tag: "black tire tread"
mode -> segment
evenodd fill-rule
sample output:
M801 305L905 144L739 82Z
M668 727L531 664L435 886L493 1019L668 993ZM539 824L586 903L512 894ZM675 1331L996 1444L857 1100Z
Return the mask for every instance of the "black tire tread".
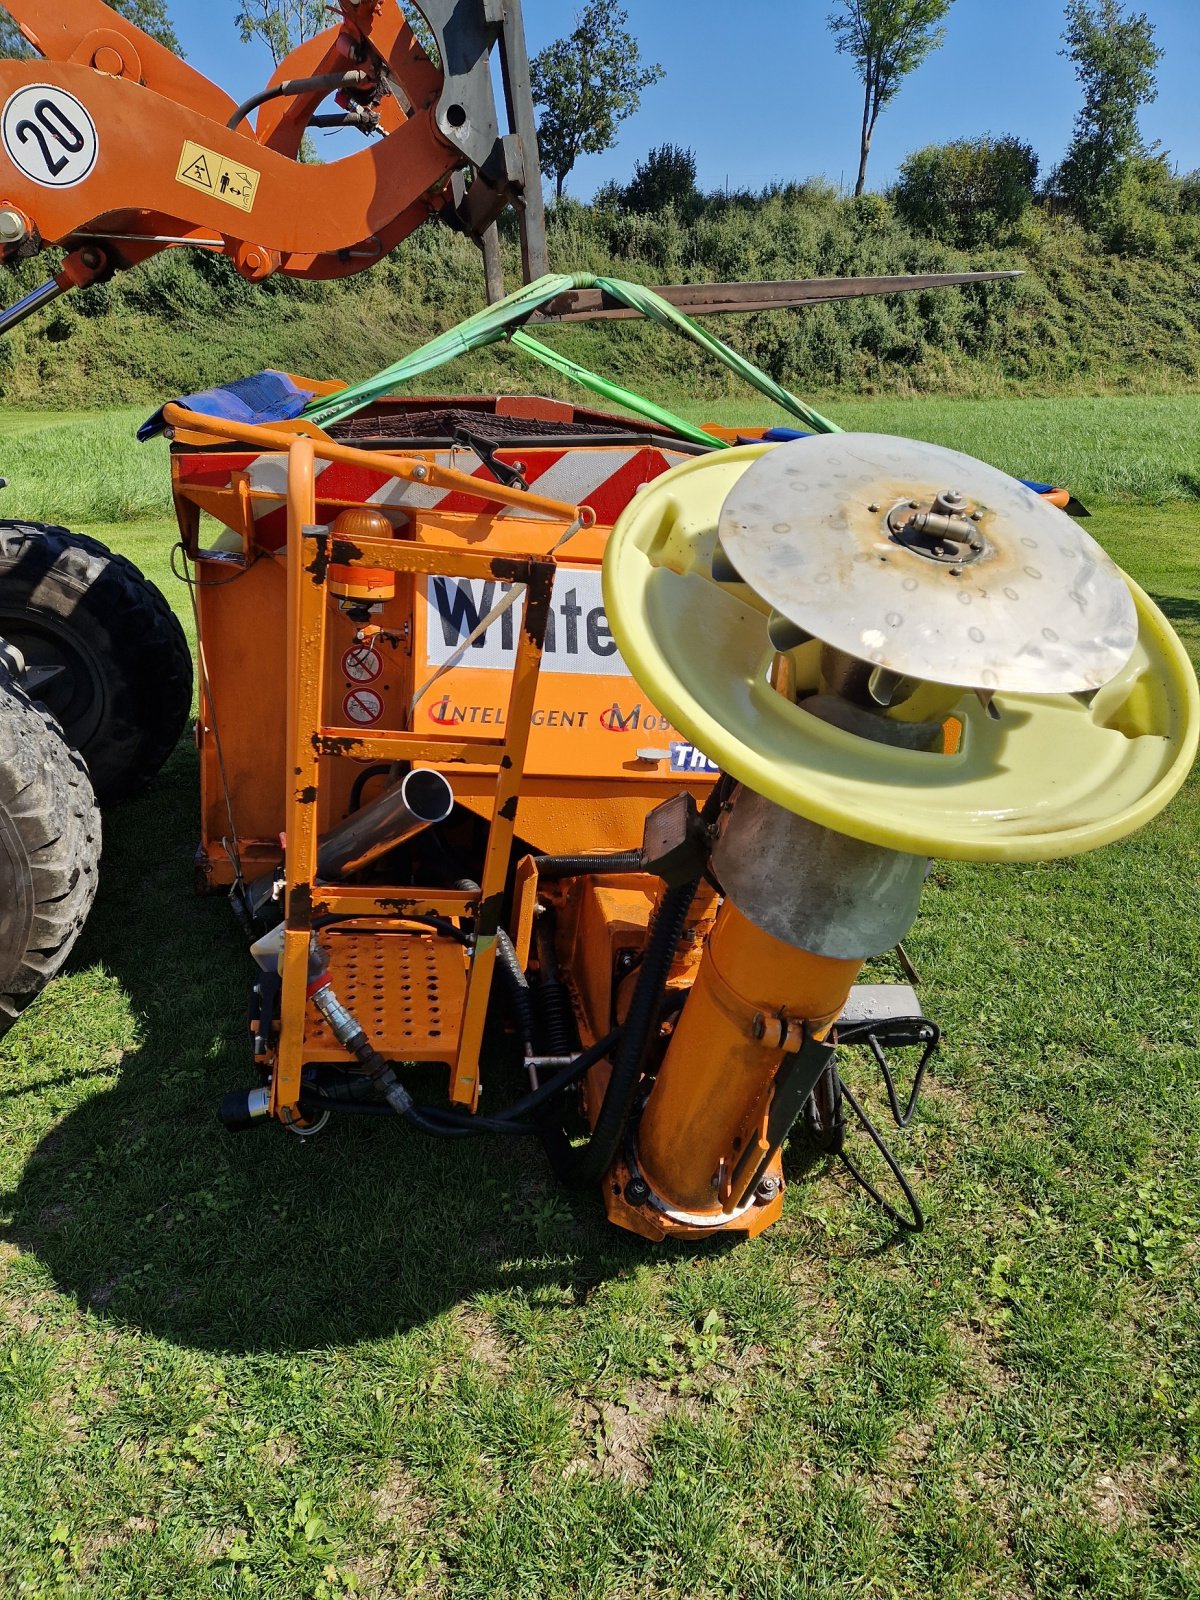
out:
M23 558L36 540L36 572L39 585L53 572L81 591L80 612L90 610L115 639L133 641L142 670L127 674L122 682L113 677L113 714L101 748L83 749L101 803L130 798L145 789L174 749L191 709L193 677L191 655L183 629L164 596L132 562L95 539L56 525L0 518L0 591L11 592Z
M33 917L23 949L0 949L0 1033L4 1032L65 962L88 916L96 893L101 845L100 814L85 763L67 743L58 724L7 675L0 676L0 809L24 846L32 885Z

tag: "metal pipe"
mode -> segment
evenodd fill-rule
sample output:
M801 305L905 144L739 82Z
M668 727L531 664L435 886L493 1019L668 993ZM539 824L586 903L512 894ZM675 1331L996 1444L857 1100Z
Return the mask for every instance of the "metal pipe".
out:
M339 880L357 871L429 826L445 821L453 808L453 790L443 775L430 769L415 769L369 804L363 807L327 835L321 844L318 856L318 876L328 880Z
M0 313L0 337L23 321L65 293L68 286L53 278L40 286Z

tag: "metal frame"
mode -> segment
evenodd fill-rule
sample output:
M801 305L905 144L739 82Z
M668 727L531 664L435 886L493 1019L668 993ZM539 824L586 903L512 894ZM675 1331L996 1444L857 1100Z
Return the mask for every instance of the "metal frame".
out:
M310 943L315 915L389 916L400 926L407 915L475 913L475 936L449 1086L451 1101L475 1109L480 1092L479 1057L495 961L496 945L555 570L550 556L516 559L403 540L360 540L352 547L315 522L315 459L335 447L298 436L288 448L287 651L289 783L286 808L285 919L279 1049L272 1081L271 1112L286 1122L298 1122L301 1075L304 1064ZM510 689L505 737L473 739L399 731L363 737L354 729L326 722L323 704L330 556L341 566L361 564L394 572L505 579L526 586L525 608ZM495 804L478 895L433 889L325 889L317 885L317 807L323 755L351 750L361 758L462 763L496 769Z

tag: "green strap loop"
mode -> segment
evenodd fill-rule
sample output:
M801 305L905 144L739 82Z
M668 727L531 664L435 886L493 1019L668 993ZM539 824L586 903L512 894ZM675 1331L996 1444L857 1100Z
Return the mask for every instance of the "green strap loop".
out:
M599 288L621 304L683 334L814 432L841 432L837 426L649 288L618 279L584 274L548 274L461 322L371 378L309 404L303 416L323 427L344 419L398 387L454 359L508 337L515 346L580 384L697 442L718 446L721 441L641 396L595 374L525 333L519 325L545 303L574 288Z

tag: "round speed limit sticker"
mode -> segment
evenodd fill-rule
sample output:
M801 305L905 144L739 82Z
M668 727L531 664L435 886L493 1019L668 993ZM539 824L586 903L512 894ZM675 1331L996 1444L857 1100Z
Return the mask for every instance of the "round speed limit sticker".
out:
M379 721L383 713L383 702L381 696L373 690L359 687L347 694L343 702L343 713L348 723L359 725L370 725Z
M93 171L98 155L98 137L96 127L82 103L69 93L55 86L34 84L21 88L9 98L0 117L0 136L6 154L15 167L34 183L47 187L68 188L81 182Z

